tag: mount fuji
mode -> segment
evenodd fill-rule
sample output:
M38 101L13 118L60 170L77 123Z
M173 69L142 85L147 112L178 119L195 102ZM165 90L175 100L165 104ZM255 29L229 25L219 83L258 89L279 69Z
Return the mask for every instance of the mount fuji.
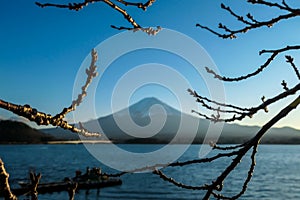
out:
M188 143L186 142L202 143L210 125L210 120L202 119L195 115L183 113L154 97L148 97L150 98L145 98L127 108L103 117L83 123L84 127L89 130L104 133L105 138L117 143L168 143L171 141L174 143ZM228 143L226 144L240 143L244 142L254 136L261 127L255 126L245 126L234 124L225 123L221 135L218 140L218 143ZM281 128L271 128L268 132L262 139L261 143L292 144L300 144L300 130L287 127ZM68 131L63 130L59 128L53 129L44 129L43 131L63 140L70 140L79 139L77 135ZM149 135L149 131L143 131L152 128L159 131L154 131ZM216 136L211 133L211 139L215 140ZM178 130L181 125L181 133L178 137ZM150 126L157 124L161 127ZM135 132L133 136L132 132Z

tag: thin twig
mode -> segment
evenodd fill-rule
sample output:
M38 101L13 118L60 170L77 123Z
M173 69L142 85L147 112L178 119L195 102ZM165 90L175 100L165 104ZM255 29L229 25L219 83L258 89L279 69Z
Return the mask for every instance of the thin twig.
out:
M292 67L295 72L298 79L300 80L300 74L298 69L294 62L294 59L290 56L286 55L286 60L287 58L286 62L291 64Z
M30 187L31 200L38 200L38 194L37 189L39 182L41 178L41 174L39 173L40 174L36 174L33 172L30 173L30 178L31 182Z

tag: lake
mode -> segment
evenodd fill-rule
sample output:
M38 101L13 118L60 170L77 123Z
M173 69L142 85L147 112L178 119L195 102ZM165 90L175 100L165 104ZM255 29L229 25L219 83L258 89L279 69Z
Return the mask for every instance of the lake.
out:
M82 144L62 145L64 144L56 144L54 145L0 145L0 156L4 162L7 171L10 175L10 182L12 186L17 186L18 181L22 181L27 180L29 170L33 170L38 173L42 173L42 177L41 182L53 181L57 181L61 180L65 177L74 177L76 169L84 172L87 166L92 167L101 167L104 172L115 172L114 170L105 166L91 155ZM300 145L260 145L256 159L257 163L252 180L249 185L248 189L241 199L264 199L262 200L300 199ZM179 188L162 180L158 176L151 173L136 173L134 174L127 174L121 177L123 184L120 186L102 189L99 196L96 195L96 190L91 190L87 196L84 191L80 191L75 197L76 200L82 199L87 200L102 199L170 199L174 200L179 199L202 199L203 192L199 191L193 191ZM230 159L223 159L214 163L193 165L183 168L169 168L163 171L168 175L173 177L178 181L195 186L213 180L227 165ZM244 179L250 162L249 158L245 158L239 166L225 183L225 194L232 195L239 191L240 186ZM119 146L124 149L134 152L144 152L150 149L160 149L164 145L148 145L124 144ZM191 145L188 149L178 160L197 159L199 153L200 145ZM39 200L68 199L67 192L43 195L39 195ZM107 146L112 144L94 144L101 148L106 149ZM181 145L173 145L174 150L179 148ZM126 161L119 164L126 165ZM114 160L113 153L110 159Z

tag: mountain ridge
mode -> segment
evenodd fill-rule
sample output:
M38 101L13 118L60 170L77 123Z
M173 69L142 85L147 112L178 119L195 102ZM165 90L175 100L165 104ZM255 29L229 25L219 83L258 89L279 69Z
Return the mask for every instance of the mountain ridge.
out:
M210 123L210 121L191 115L179 111L160 100L153 97L149 97L141 100L133 104L127 108L122 109L112 114L93 120L83 123L85 128L92 131L105 132L106 138L118 143L169 143L175 136L180 123L180 117L185 117L185 122L188 123L195 124L195 122L199 122L199 126L197 128L197 134L193 139L192 137L194 143L202 143ZM151 114L154 119L161 116L153 114L157 113L163 114L161 108L163 108L167 117L164 127L157 134L152 137L147 138L130 136L123 130L117 124L114 117L120 117L120 120L127 118L129 118L128 114L130 114L130 118L134 123L140 126L147 126L151 121ZM245 126L237 124L233 124L225 123L222 133L217 143L241 143L251 138L261 128L258 126ZM284 128L271 128L268 132L262 139L262 143L287 144L300 144L300 130L289 127L288 128L282 127ZM181 143L190 142L190 131L194 127L189 127L187 126L185 135L174 142ZM99 131L99 124L103 130ZM130 126L126 127L130 132ZM58 133L61 129L55 129ZM77 135L72 133L73 137ZM212 136L212 140L216 139ZM52 131L45 131L49 133Z
M55 137L44 133L39 130L31 128L31 127L26 124L22 122L15 121L9 120L0 120L0 144L11 144L18 143L29 144L46 143L49 141L57 140L56 139Z

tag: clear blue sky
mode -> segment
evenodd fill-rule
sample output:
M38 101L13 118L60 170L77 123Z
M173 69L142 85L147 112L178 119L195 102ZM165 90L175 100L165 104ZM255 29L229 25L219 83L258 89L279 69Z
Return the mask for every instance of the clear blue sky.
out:
M39 8L30 0L17 0L1 2L0 20L0 83L1 99L18 104L29 104L44 112L55 114L71 103L72 99L74 82L76 78L77 72L90 50L106 39L121 32L110 28L111 24L125 26L129 25L122 16L103 3L93 4L78 12L54 8ZM266 56L258 56L259 50L284 47L288 44L299 44L300 40L297 28L300 24L300 19L298 18L275 25L272 29L264 28L257 30L251 31L244 35L239 35L236 40L223 40L206 31L195 27L196 22L215 28L221 22L236 28L238 24L230 15L220 8L221 1L229 5L239 13L244 14L251 12L258 15L260 19L268 18L277 15L277 9L265 9L260 6L258 10L241 0L206 1L202 0L176 0L168 1L158 0L145 12L132 8L125 9L143 26L160 26L180 32L189 36L203 46L216 64L221 73L227 76L239 76L253 71L265 61ZM280 84L283 79L291 86L298 81L290 67L284 62L284 58L280 57L266 70L258 76L239 83L226 83L225 86L227 102L243 106L259 105L261 96L272 97L283 90ZM157 86L148 86L138 91L131 97L130 102L135 102L146 96L155 96L168 103L175 106L172 94ZM290 98L269 108L270 113L266 114L261 111L254 119L247 119L240 124L255 125L262 125L276 113L277 113L283 105L293 99ZM97 106L97 113L101 116L109 113L105 95L111 93L110 86L103 83L98 88L104 87L102 92L104 100L97 96L100 102ZM300 113L298 109L275 126L290 126L300 129ZM197 81L191 72L186 72L186 78L191 80L194 89L201 90L201 80ZM103 78L109 80L119 76L122 70L112 69L113 71ZM145 58L136 63L129 60L130 65L152 62L160 63L158 61ZM0 117L5 119L17 117L1 109ZM179 62L167 62L169 66L183 64ZM113 48L106 51L114 51ZM300 61L296 58L296 64ZM142 52L139 57L143 56Z

